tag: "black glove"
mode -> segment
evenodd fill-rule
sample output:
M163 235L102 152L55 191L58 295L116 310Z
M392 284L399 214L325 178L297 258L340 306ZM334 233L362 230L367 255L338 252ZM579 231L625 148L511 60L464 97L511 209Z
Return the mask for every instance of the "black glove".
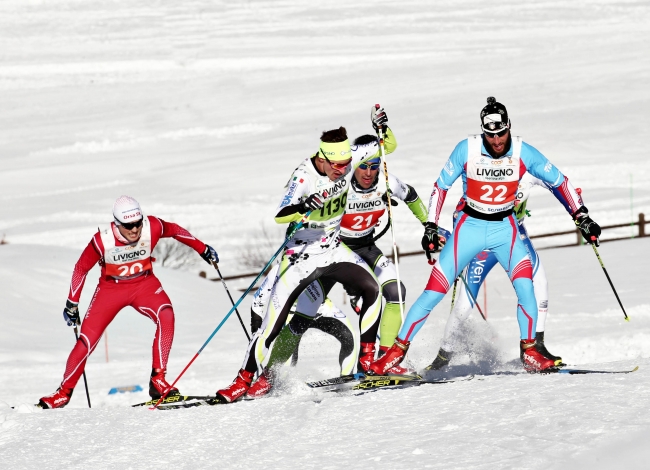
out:
M422 238L422 247L425 251L428 259L430 262L432 259L431 254L439 251L440 247L440 240L438 236L438 225L432 222L427 222L424 224L425 230L424 234Z
M371 120L373 128L378 132L380 127L385 134L387 126L388 119L386 113L382 107L378 103L372 107L371 112Z
M66 300L66 305L63 311L63 316L68 326L78 325L80 324L80 320L78 307L78 303L72 302L70 300Z
M388 198L387 193L384 193L381 198L384 203L384 204L388 205ZM397 206L398 204L398 202L391 198L390 199L391 206Z
M601 233L601 229L599 225L590 218L586 207L582 206L577 212L573 214L574 221L576 225L580 230L587 243L599 246L599 237Z
M215 249L209 245L206 244L206 246L205 250L201 255L202 258L209 264L215 264L219 262L218 254L217 253Z
M302 202L303 208L300 213L305 213L309 211L316 211L322 208L323 204L322 197L317 194L311 194L306 200Z

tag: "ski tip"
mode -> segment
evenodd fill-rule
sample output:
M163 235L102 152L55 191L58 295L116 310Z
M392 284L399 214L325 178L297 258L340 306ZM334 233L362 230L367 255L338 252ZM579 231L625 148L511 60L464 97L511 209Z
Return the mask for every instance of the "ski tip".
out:
M630 322L630 318L631 317L627 316L625 317L625 321Z
M634 372L638 370L639 368L639 366L636 366L635 368L630 371L630 372Z

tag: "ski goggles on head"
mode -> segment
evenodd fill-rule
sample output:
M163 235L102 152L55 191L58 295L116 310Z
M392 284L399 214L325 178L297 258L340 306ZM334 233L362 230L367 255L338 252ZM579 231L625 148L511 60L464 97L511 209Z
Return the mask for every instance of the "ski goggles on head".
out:
M123 226L126 230L131 230L135 228L139 228L142 227L143 223L143 219L139 219L139 220L132 222L119 222L118 220L119 225Z
M358 168L362 170L368 170L366 169L375 170L379 170L380 166L380 159L371 159L359 164Z

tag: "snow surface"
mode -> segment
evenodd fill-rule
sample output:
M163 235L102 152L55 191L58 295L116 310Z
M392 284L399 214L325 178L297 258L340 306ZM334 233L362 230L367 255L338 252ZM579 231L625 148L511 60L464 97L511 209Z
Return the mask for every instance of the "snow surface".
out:
M0 277L3 325L0 334L0 460L3 468L315 468L482 468L569 469L647 468L650 395L650 313L647 238L607 243L599 250L632 321L627 323L589 246L541 251L552 293L546 339L550 350L575 366L615 370L641 366L638 372L622 376L494 376L492 370L518 370L514 295L503 273L495 271L488 280L488 325L475 316L468 326L468 354L460 356L449 374L475 374L473 381L351 396L322 396L305 389L301 382L336 375L336 341L308 331L298 367L289 373L274 396L255 402L163 413L128 407L146 399L146 392L108 396L111 387L147 383L154 325L131 310L122 312L108 330L108 363L103 340L88 363L87 372L93 408L88 410L81 381L68 408L50 411L35 410L33 403L57 387L75 337L60 317L73 265L98 225L108 223L113 200L123 193L137 197L145 211L182 224L219 250L224 276L250 270L239 261L265 229L277 245L284 231L271 220L282 186L299 161L314 151L321 131L344 124L352 136L368 133L368 108L377 101L385 106L400 147L389 159L389 169L414 186L424 199L450 151L466 134L478 131L478 112L490 94L508 106L515 131L550 158L580 187L593 217L602 225L631 222L639 211L650 215L650 165L647 154L650 99L650 6L647 1L501 2L496 4L467 0L450 2L333 0L319 6L295 1L187 1L174 5L156 1L6 0L0 3L0 232ZM177 331L169 366L169 378L176 377L231 306L221 285L197 277L202 260L189 272L155 268L176 307ZM183 393L208 394L231 381L239 367L247 340L233 316L178 383ZM551 195L535 191L530 202L533 215L526 223L532 234L571 229L571 221ZM414 366L424 367L437 351L450 304L445 298L416 339L409 355ZM421 233L418 223L402 205L396 211L396 234L401 250L416 250ZM423 257L408 257L400 265L411 303L426 281L429 268ZM449 225L459 183L448 197L442 224ZM98 272L90 273L81 306L85 310ZM251 280L228 282L233 294ZM604 237L627 236L635 231L627 227ZM247 299L239 309L248 325ZM537 246L559 242L542 238Z

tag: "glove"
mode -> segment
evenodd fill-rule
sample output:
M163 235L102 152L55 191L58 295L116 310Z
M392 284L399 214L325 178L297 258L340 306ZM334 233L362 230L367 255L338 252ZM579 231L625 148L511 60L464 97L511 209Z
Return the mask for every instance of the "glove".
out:
M438 227L436 223L431 222L427 222L424 224L425 232L422 238L422 247L425 251L429 262L433 261L432 260L431 254L439 251L440 247L440 240L438 234Z
M388 122L387 116L383 108L378 104L377 104L372 107L371 112L371 120L373 128L378 132L381 126L382 131L385 132L387 127L386 123Z
M209 264L215 264L219 262L218 254L217 253L215 249L209 245L206 244L206 246L205 250L201 255L202 258Z
M70 300L66 300L66 305L63 311L63 316L68 326L78 325L80 324L80 320L78 307L78 303L72 302Z
M381 198L384 203L384 204L388 205L388 200L387 193L384 193ZM398 202L391 198L390 199L391 206L397 206L398 204Z
M580 230L587 243L599 246L599 237L601 233L601 229L599 225L590 218L586 207L582 206L573 216L575 224Z
M323 203L320 195L316 194L311 194L306 200L302 202L303 208L301 212L305 213L309 211L317 211L323 207Z

